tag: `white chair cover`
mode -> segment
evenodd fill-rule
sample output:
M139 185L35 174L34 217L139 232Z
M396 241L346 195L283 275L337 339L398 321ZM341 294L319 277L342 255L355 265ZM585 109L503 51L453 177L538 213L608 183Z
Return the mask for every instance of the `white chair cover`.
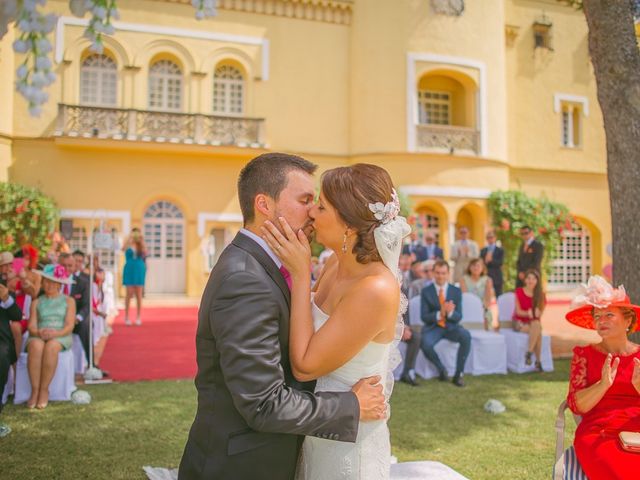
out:
M469 292L462 293L462 318L461 323L467 328L484 328L484 309L481 298Z
M80 338L76 333L72 335L73 338L72 347L74 366L74 370L76 374L83 374L87 367L87 363L83 347Z
M469 480L449 467L439 462L431 461L416 461L412 462L404 462L391 465L391 471L390 480L426 480L431 479L436 480Z
M506 292L501 295L497 298L498 314L498 321L511 321L515 310L515 294L512 292Z
M14 393L14 368L10 366L9 370L7 382L4 387L4 388L1 400L2 404L7 404L8 396Z
M57 369L49 387L49 399L52 401L67 401L71 399L71 394L76 388L75 383L73 354L71 350L67 350L59 353ZM22 353L17 361L16 384L14 400L14 404L20 404L26 402L29 398L31 394L31 386L27 368L27 353Z
M507 367L510 372L519 373L531 372L535 370L535 364L527 366L525 363L525 354L528 348L528 342L529 338L528 334L514 331L506 328L501 330L500 334L505 337L507 348ZM551 343L549 335L542 335L542 341L541 360L543 371L553 371L554 367L551 349Z

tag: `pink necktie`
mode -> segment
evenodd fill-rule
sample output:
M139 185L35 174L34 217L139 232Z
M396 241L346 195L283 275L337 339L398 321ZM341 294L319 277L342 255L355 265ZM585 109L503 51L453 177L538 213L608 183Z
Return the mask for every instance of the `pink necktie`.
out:
M291 290L292 282L291 276L289 271L282 265L279 270L281 273L286 282L289 289Z

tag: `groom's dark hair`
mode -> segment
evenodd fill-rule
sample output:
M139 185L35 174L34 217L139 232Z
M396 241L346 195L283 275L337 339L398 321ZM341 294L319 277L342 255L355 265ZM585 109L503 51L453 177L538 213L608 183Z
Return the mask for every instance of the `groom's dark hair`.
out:
M256 195L265 194L277 201L280 194L287 185L287 174L293 170L301 170L309 174L314 174L317 169L316 165L296 155L275 152L260 155L252 160L241 170L238 181L238 189L239 201L244 223L246 225L255 219L254 203Z

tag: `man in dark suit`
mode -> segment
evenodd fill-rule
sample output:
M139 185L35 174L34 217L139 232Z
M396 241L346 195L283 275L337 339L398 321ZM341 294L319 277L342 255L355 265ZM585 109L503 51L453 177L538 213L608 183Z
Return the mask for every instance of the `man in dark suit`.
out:
M70 286L67 285L63 286L63 293L69 296L75 301L76 307L76 322L73 333L78 335L81 341L87 363L87 365L92 365L90 357L91 340L90 335L91 309L90 296L91 283L89 276L79 268L81 264L75 257L81 255L84 259L84 254L80 251L76 251L73 255L66 253L61 253L58 258L58 262L63 266L74 283ZM107 376L107 372L101 371L102 376ZM93 367L99 369L94 361Z
M504 250L500 247L496 245L496 236L493 231L489 231L486 236L487 244L480 252L480 258L482 258L487 267L488 275L492 280L496 297L498 297L502 294L503 282L503 278L502 267L504 259Z
M428 259L426 248L424 244L420 240L415 232L411 234L411 242L408 244L403 246L402 253L407 254L413 255L413 261L417 261L421 262Z
M267 219L277 224L276 217L284 216L295 230L303 229L307 234L312 227L308 212L315 196L313 174L317 166L299 157L277 153L268 153L255 158L243 168L238 183L239 198L245 226L221 255L210 276L201 301L196 339L198 371L195 382L198 392L198 408L179 468L179 479L288 480L294 478L299 451L304 434L337 441L356 442L359 420L379 419L384 410L382 388L375 384L380 378L360 380L350 392L313 392L314 383L299 383L293 376L288 356L290 303L287 271L261 237L260 227Z
M517 263L517 272L516 287L523 287L524 285L525 272L530 269L536 270L537 272L541 273L541 268L544 252L544 245L536 239L531 227L525 225L520 230L520 234L523 240L523 242L520 248Z
M10 322L19 322L22 318L22 313L10 294L6 284L6 279L0 279L0 414L3 407L2 398L11 365L17 361L17 353L13 335L10 326ZM7 434L10 430L5 426L0 423L0 433ZM2 252L2 255L10 253L8 252ZM9 258L8 254L3 258Z
M462 317L462 293L459 288L448 282L450 273L448 263L442 259L435 263L433 270L434 282L421 291L421 318L425 326L422 331L421 348L427 359L432 362L439 372L439 378L442 382L447 380L447 373L445 368L434 349L436 344L443 338L460 344L457 354L456 370L453 379L453 384L460 387L464 387L463 376L464 366L471 349L471 337L469 332L460 325Z
M425 242L426 258L429 260L433 260L444 259L443 250L436 243L434 234L428 231L425 235Z

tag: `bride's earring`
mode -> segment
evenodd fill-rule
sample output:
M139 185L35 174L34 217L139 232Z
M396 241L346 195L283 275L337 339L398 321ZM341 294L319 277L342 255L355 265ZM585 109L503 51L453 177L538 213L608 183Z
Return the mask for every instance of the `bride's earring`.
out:
M347 231L345 231L343 238L342 253L345 254L347 253Z

